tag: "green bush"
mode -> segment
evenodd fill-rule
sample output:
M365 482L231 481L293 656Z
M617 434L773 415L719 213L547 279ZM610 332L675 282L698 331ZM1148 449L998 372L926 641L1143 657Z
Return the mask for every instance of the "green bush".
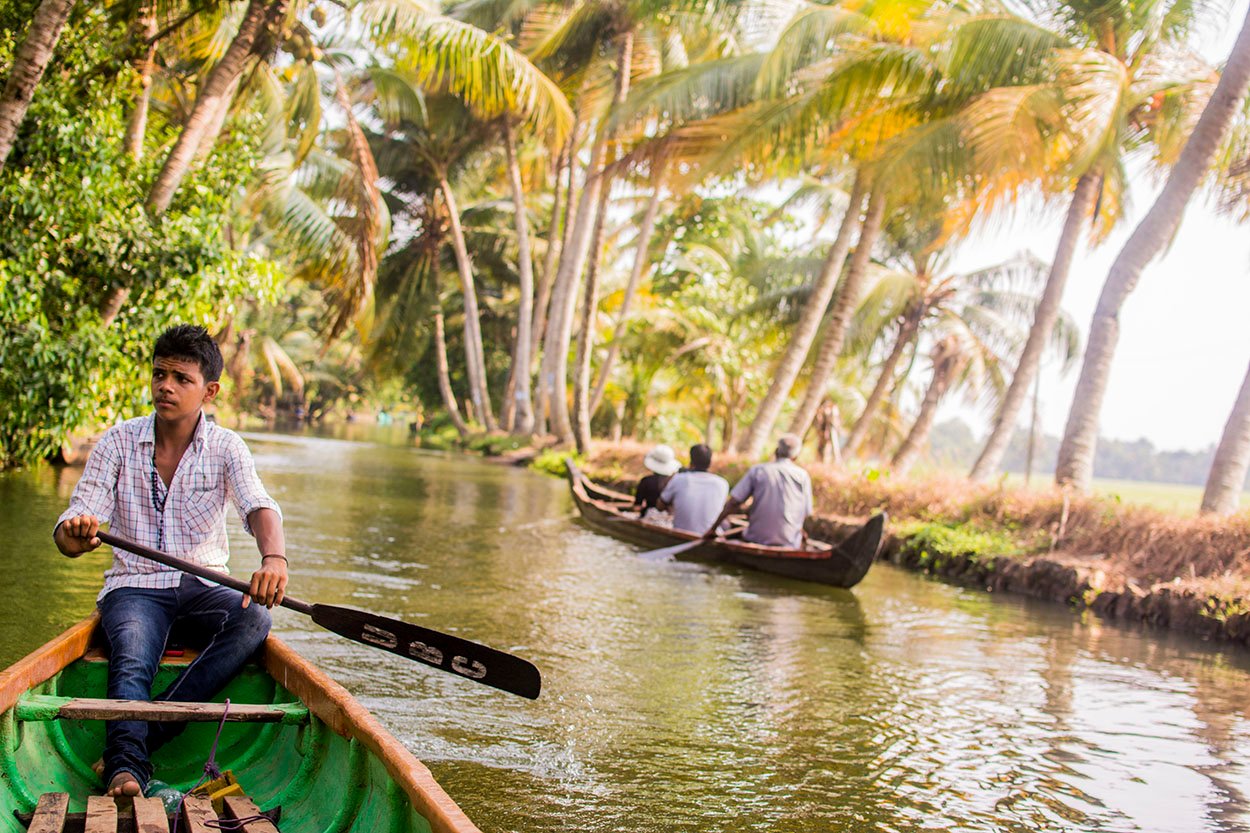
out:
M0 379L0 466L28 463L53 452L73 433L105 426L145 410L152 343L164 328L179 321L211 325L236 297L272 295L279 272L268 260L232 247L225 231L236 216L233 205L254 161L245 144L234 145L214 154L187 179L170 209L158 222L149 219L143 207L147 188L162 161L159 150L138 164L123 154L123 140L130 95L129 79L93 75L86 71L108 57L108 24L100 12L93 10L63 37L58 51L59 71L45 75L0 180ZM99 311L119 287L130 292L119 316L106 328Z
M919 522L902 526L897 532L902 540L901 551L905 554L917 554L921 564L935 566L952 557L966 557L973 561L991 563L996 557L1020 555L1025 551L1019 542L1005 531L983 529L964 523Z
M571 458L576 465L583 468L586 464L586 459L584 455L571 453L566 450L556 449L545 449L530 463L531 467L542 472L562 478L566 476L567 470L565 461Z

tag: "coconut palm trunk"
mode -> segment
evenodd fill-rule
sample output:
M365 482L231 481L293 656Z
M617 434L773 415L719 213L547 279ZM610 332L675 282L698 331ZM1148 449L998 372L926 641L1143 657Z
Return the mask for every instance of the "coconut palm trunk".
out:
M156 44L153 39L156 34L156 23L154 7L149 3L145 3L141 8L136 18L132 29L133 35L140 43L146 43L141 55L134 60L133 67L138 79L139 88L135 100L134 107L128 120L124 143L125 153L133 159L138 160L142 158L150 103L152 76L155 63Z
M53 54L62 31L75 4L74 0L43 0L35 11L25 38L16 52L0 98L0 170L4 167L37 86Z
M531 357L536 357L541 347L555 275L556 259L561 250L561 229L567 226L568 208L563 212L565 223L561 224L562 177L568 175L570 194L572 187L572 163L571 156L578 130L575 124L567 144L561 149L557 162L550 220L546 239L547 243L541 276L538 281L534 306L534 319L531 331Z
M1250 468L1250 370L1244 380L1216 451L1215 457L1207 479L1200 511L1205 514L1229 515L1237 510L1239 497L1244 487L1247 473Z
M573 442L574 438L566 391L568 372L568 355L581 275L588 255L601 190L610 186L608 173L604 170L609 134L606 113L598 128L587 169L587 179L579 197L575 223L568 242L561 253L544 342L541 383L549 386L551 429L563 444ZM627 86L632 63L633 31L627 31L620 36L616 82L618 91L623 84Z
M1111 267L1092 319L1082 370L1060 448L1055 480L1059 485L1087 491L1091 483L1101 408L1119 335L1119 313L1129 294L1134 290L1146 266L1169 244L1180 224L1187 203L1205 175L1250 85L1250 16L1249 12L1218 82L1154 204L1131 235Z
M168 207L181 182L188 172L199 148L207 141L215 123L220 130L219 113L236 82L251 57L266 26L277 22L285 15L289 0L250 0L238 30L226 52L209 73L200 90L190 114L148 194L147 209L152 216L160 216Z
M941 401L953 381L957 367L957 359L952 356L935 359L934 374L928 387L919 413L908 434L891 460L892 473L899 477L905 476L914 464L928 439Z
M628 322L629 312L643 274L650 267L649 248L662 197L664 172L667 167L667 158L663 157L655 163L652 175L653 190L638 231L631 271L625 289L608 352L600 368L599 377L591 398L590 413L597 411L602 401L611 372L619 355L621 345Z
M463 298L466 359L470 390L470 399L475 412L489 432L496 428L486 383L484 355L476 291L471 262L464 236L457 204L451 187L445 176L439 175L439 188L447 208L453 247L461 284Z
M608 205L612 182L602 182L588 256L589 260L583 303L573 386L573 417L574 437L578 451L584 454L589 451L591 436L590 424L593 411L590 400L590 391L596 315L598 304L598 288ZM621 107L628 95L632 65L633 35L628 32L621 40L618 51L617 75L613 107ZM611 156L616 157L618 151L614 149ZM608 179L605 169L604 178Z
M855 251L845 277L834 296L827 324L805 394L792 420L789 431L802 436L806 434L825 395L825 388L841 351L850 317L859 300L866 277L872 249L879 233L885 212L886 200L884 188L878 186L873 189ZM758 456L758 450L751 456Z
M1027 339L989 436L969 475L973 480L980 481L996 474L1016 427L1016 421L1029 393L1030 387L1039 370L1041 359L1059 316L1062 298L1075 253L1096 203L1101 186L1101 175L1088 171L1077 182L1042 296L1038 304Z
M764 448L794 384L807 358L839 281L850 245L851 239L860 224L866 178L862 174L858 174L852 187L850 198L837 235L826 256L819 275L781 359L773 372L773 378L750 426L743 436L738 451L751 459L758 458Z
M510 420L512 429L523 435L532 431L534 420L530 390L530 358L533 305L533 271L524 190L516 150L516 134L510 115L504 118L505 146L509 181L513 200L518 252L519 305L512 365L514 419Z
M549 429L564 443L573 442L573 436L566 391L569 349L579 284L594 225L594 215L603 178L600 172L606 151L606 138L602 135L605 128L601 124L600 135L595 139L587 169L587 179L578 198L578 204L569 238L561 253L550 304L549 317L543 344L543 356L540 371L540 384L545 385L550 420Z
M548 434L552 403L553 386L547 382L546 374L549 360L545 349L551 337L549 332L555 325L555 311L559 304L559 262L552 253L552 238L549 236L548 251L542 283L548 288L548 297L538 307L536 315L545 317L540 325L536 325L534 334L535 344L534 354L539 367L536 389L537 406L535 417L535 433L542 435ZM567 183L562 225L558 247L559 260L570 249L570 242L574 220L574 207L577 202L575 182L578 167L575 163L578 144L579 125L575 124L568 148L567 164ZM559 210L558 200L553 207L553 213Z
M596 315L598 303L598 286L609 189L605 186L601 193L592 237L590 261L585 282L573 382L573 416L574 438L578 452L584 454L588 452L591 440L590 423L592 415L589 387L592 370L592 356Z
M867 435L872 420L886 396L894 388L895 378L895 371L908 346L912 343L918 330L921 310L908 310L900 327L895 341L890 352L880 369L878 377L861 413L854 423L841 452L849 459L854 455Z
M436 366L439 390L445 408L452 422L462 439L467 438L470 432L468 427L461 415L453 392L451 387L447 356L443 312L435 312L435 338Z

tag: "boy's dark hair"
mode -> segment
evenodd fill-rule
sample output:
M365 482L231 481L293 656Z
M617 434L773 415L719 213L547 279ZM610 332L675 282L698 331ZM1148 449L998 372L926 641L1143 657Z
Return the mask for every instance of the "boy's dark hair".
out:
M219 381L224 365L223 357L217 344L204 327L187 324L179 324L166 329L156 340L153 359L163 358L187 360L197 362L206 382L214 382Z
M695 444L690 449L690 457L691 469L697 471L704 471L708 470L711 464L713 455L711 448L705 444Z

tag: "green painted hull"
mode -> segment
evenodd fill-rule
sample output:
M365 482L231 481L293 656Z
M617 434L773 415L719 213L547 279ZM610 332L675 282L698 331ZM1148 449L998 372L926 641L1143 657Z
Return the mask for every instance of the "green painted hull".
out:
M283 645L271 639L263 664L249 664L221 696L235 703L290 704L292 714L280 723L226 723L217 748L216 761L222 770L230 770L263 810L281 806L281 829L286 833L328 833L335 831L466 833L477 830L417 762L353 699ZM100 794L102 785L91 766L102 755L104 721L48 719L40 714L34 696L106 698L107 661L80 651L49 677L37 670L15 703L0 715L0 831L24 831L13 811L30 812L43 792L67 792L71 811L84 811L87 795ZM199 782L219 724L195 723L153 757L155 777L184 791ZM154 687L158 692L168 685L182 666L163 663ZM275 681L275 675L302 693L302 698ZM19 681L5 671L9 688Z

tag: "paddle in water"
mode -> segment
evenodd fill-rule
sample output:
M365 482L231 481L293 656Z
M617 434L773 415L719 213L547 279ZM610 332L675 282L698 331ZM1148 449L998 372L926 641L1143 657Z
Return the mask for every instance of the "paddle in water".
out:
M533 664L519 657L452 635L352 608L307 603L287 596L280 605L311 617L315 623L339 635L510 693L533 699L539 696L541 685L540 673ZM248 583L218 572L100 531L97 536L102 542L248 595L250 588Z
M647 551L640 553L640 557L648 559L660 560L670 558L695 548L704 543L705 539L698 538L679 544Z

